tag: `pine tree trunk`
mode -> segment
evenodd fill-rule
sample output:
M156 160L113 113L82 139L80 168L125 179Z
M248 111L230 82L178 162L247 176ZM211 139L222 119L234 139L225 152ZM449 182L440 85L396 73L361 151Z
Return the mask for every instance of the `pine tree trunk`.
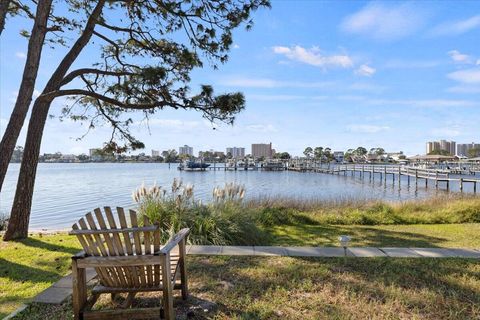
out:
M41 54L47 29L47 22L50 11L52 0L39 0L37 7L36 17L29 42L27 57L24 69L22 80L17 99L8 124L0 143L0 192L2 188L12 154L17 143L18 137L22 128L31 103L40 62Z
M41 143L43 132L48 115L48 111L52 101L46 101L36 100L32 112L30 119L25 147L15 196L8 225L7 230L4 236L4 241L26 238L28 235L28 230L33 193Z
M88 20L84 31L62 60L57 68L49 80L40 97L37 98L33 106L28 128L27 135L21 167L14 200L7 229L3 239L6 241L25 238L28 236L28 230L34 187L42 137L50 106L54 96L46 100L44 95L57 91L61 86L62 81L66 73L91 38L98 18L101 14L106 0L99 0L97 3Z
M8 8L12 0L1 0L0 3L0 36L2 32L3 32L5 24L6 16L8 12Z

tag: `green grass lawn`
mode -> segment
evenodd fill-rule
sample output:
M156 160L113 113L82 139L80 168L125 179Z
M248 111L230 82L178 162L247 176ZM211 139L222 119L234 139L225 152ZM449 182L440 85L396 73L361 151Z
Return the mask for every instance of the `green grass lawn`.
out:
M480 266L477 261L465 259L402 259L380 258L350 259L344 264L343 259L326 259L275 257L190 257L187 263L189 275L191 297L184 303L178 296L174 301L178 319L211 319L433 319L480 319ZM69 301L61 306L46 306L34 305L14 319L47 319L51 320L71 318L71 306ZM134 304L142 307L159 305L160 297L156 294L146 294L136 299ZM108 296L100 301L101 308L107 308L111 305Z
M271 235L271 245L297 246L332 246L337 245L337 237L341 234L348 234L353 237L352 246L358 246L457 247L480 248L480 224L411 225L359 226L306 224L299 223L273 227L268 230ZM19 242L0 242L0 318L5 316L46 288L70 271L70 256L80 250L80 245L75 238L64 234L54 235L34 236ZM449 264L456 265L460 268L467 262L460 260L450 260ZM376 262L372 267L381 269L384 264L388 265L392 262ZM228 266L222 273L228 273L232 266ZM328 265L329 261L323 261L321 265ZM275 261L297 261L280 259ZM195 263L190 266L195 271ZM444 264L443 260L435 260ZM419 262L422 267L424 262Z
M63 234L61 235L52 235L40 237L38 235L18 242L0 242L0 318L2 318L17 308L22 303L29 300L37 294L45 289L64 275L69 273L71 260L70 259L72 255L80 251L80 245L75 238Z
M269 228L268 231L272 236L271 245L294 246L338 246L338 236L344 234L352 236L351 246L374 246L425 247L453 247L480 248L480 223L458 224L409 225L388 225L370 226L348 225L333 225L313 224L293 223L295 224L276 226Z

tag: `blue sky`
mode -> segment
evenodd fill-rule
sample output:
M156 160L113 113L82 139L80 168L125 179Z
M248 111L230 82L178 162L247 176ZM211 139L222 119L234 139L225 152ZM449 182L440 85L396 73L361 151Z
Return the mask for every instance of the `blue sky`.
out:
M147 145L145 150L175 148L184 144L192 145L195 151L212 149L224 151L228 146L244 146L249 152L251 143L272 142L276 150L299 155L306 146L328 146L337 151L359 146L372 147L382 146L388 151L403 151L410 155L424 153L426 141L434 139L451 139L461 143L480 141L480 6L476 1L433 2L289 1L272 1L272 10L262 10L254 14L255 25L252 31L236 30L234 39L235 45L226 64L215 71L207 67L192 74L192 89L201 84L213 84L217 92L243 91L247 97L247 109L238 116L234 126L216 125L216 130L197 113L171 110L159 111L150 121L149 126L140 122L132 131ZM0 125L3 132L15 100L25 59L26 41L18 36L19 29L32 27L17 20L10 20L1 38L0 51ZM76 141L86 130L81 124L50 119L47 124L42 145L42 152L81 153L99 145L109 137L109 128L97 128L80 141ZM41 90L64 50L47 50L43 57L36 88ZM79 58L78 65L89 66L89 50ZM57 101L51 113L57 114L65 101ZM18 144L23 144L25 136L23 132Z

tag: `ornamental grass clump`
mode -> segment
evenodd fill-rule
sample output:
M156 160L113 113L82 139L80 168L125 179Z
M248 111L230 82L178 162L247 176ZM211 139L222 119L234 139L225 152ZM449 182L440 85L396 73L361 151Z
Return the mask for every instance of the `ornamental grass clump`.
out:
M266 236L263 230L257 227L249 210L245 210L243 203L245 188L234 184L226 184L224 188L216 187L213 192L213 202L206 204L194 199L193 185L184 185L181 180L174 179L170 190L155 185L149 189L143 185L133 193L132 197L137 204L140 215L148 217L151 222L160 226L162 233L162 242L167 241L170 237L181 229L186 227L190 228L189 243L197 244L229 245L233 244L242 245L252 245L264 243Z

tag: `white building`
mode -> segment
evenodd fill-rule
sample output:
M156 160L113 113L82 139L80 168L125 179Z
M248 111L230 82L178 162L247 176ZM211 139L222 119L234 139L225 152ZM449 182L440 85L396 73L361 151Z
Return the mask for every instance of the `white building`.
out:
M268 143L270 144L252 144L252 150L251 154L253 158L257 159L258 158L263 158L267 159L272 158L273 154L272 143Z
M458 156L467 157L469 156L469 150L476 148L480 148L480 144L479 144L472 142L473 143L463 144L458 144L457 147L457 153L456 153Z
M240 159L245 157L245 148L241 147L229 147L231 148L226 148L226 154L229 155L229 154L235 159Z
M333 154L334 159L338 162L340 163L344 162L344 152L342 151L334 151Z
M456 142L454 141L440 140L441 141L437 141L427 142L426 147L426 154L428 154L434 151L438 151L443 150L448 152L452 156L456 154Z
M61 162L66 162L68 163L77 161L76 160L76 156L72 154L65 154L61 156L59 160Z
M402 151L398 152L391 152L386 154L388 158L395 161L399 161L405 159L406 157L403 153Z
M455 155L456 153L456 143L457 142L453 141L440 140L440 146L441 150L445 150L449 152L450 155Z
M183 147L179 147L179 155L184 155L193 156L193 147L187 146L189 145L184 145Z

